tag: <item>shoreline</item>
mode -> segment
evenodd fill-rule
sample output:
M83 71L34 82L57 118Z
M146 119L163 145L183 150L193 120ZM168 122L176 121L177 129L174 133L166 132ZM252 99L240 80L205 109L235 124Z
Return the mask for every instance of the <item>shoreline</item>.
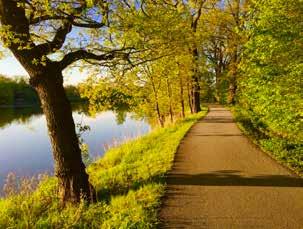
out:
M16 109L21 108L41 108L41 105L39 104L26 104L22 105L0 105L0 109L5 108L12 108Z

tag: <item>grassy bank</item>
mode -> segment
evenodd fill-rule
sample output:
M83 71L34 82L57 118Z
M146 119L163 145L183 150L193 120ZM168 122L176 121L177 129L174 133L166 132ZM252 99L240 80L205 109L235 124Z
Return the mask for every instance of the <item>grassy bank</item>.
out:
M21 185L21 193L15 194L11 190L11 195L4 199L0 199L0 228L119 228L154 228L157 224L157 212L160 202L160 197L163 195L165 186L164 177L168 170L171 168L176 150L181 140L192 125L206 114L206 110L200 113L179 121L175 124L162 129L158 129L147 135L112 149L107 152L104 157L93 164L88 169L91 181L94 185L98 193L98 203L89 206L82 202L79 206L68 206L62 209L56 196L56 178L44 178L35 192L30 192L30 182ZM8 185L7 190L10 190Z
M261 120L261 119L256 116L253 117L247 110L245 110L240 107L233 107L232 110L238 125L246 135L250 136L255 143L261 147L261 149L273 157L278 161L291 169L295 172L301 175L303 174L303 139L294 139L291 137L283 137L283 133L278 135L270 130Z

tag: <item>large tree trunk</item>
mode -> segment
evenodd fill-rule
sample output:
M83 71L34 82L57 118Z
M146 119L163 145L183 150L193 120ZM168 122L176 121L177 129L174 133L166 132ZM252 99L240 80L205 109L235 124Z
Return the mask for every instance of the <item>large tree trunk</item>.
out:
M59 67L53 64L47 67L42 75L37 75L31 76L31 83L37 91L42 104L43 111L46 117L49 135L50 136L55 164L55 173L58 178L59 194L62 203L69 202L78 203L81 197L92 203L96 197L93 187L89 184L88 175L85 170L85 166L82 161L78 138L76 134L74 121L73 120L71 107L64 90L63 83L63 77Z

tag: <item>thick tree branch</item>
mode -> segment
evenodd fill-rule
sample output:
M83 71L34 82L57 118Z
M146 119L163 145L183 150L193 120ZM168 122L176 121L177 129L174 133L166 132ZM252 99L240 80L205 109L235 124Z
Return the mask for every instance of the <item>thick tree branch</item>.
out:
M30 24L32 25L39 24L41 22L49 20L66 20L67 18L66 16L60 15L43 15L43 16L32 18L30 18Z
M101 28L105 26L105 23L91 22L93 23L81 23L74 21L72 23L73 26L87 28Z
M193 17L191 27L193 30L193 32L196 32L198 24L198 22L202 14L202 10L203 6L206 1L207 0L205 0L201 1L201 2L196 13L196 15L193 15Z
M45 16L35 17L37 18L30 19L30 24L33 25L38 24L41 22L51 20L62 20L69 21L70 24L77 27L92 28L101 28L105 26L105 23L98 22L94 21L88 21L83 19L79 17L80 18L73 16L66 15L68 16L58 15L43 15ZM86 22L78 22L74 19L77 19L85 21Z
M39 56L46 55L50 53L60 49L63 45L65 41L67 34L71 31L72 27L72 26L69 22L65 22L63 26L58 29L52 41L50 42L44 43L35 47L34 50Z
M117 58L121 59L128 60L130 53L123 52L122 50L115 50L102 54L98 55L87 51L85 50L79 50L72 52L65 55L65 56L60 62L60 66L62 70L64 69L71 64L79 60L84 60L84 59L88 60L107 61L112 60Z

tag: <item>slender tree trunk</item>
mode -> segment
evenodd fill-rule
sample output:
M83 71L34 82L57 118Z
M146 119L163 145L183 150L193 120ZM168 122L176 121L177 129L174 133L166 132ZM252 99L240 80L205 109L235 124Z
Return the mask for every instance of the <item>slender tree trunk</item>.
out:
M174 119L173 118L173 114L172 99L172 95L171 88L168 77L166 80L167 86L167 90L169 101L169 110L171 123L173 123Z
M182 77L179 71L179 78L180 94L180 98L181 110L181 114L182 118L185 118L185 108L184 97L184 93L183 82Z
M58 178L59 194L62 203L69 202L78 203L81 197L90 202L94 202L96 198L95 192L88 179L88 175L85 170L85 166L82 161L78 138L76 134L74 121L73 120L71 107L64 90L63 83L63 77L59 67L54 64L48 66L42 74L31 76L31 83L37 91L42 104L43 111L46 117L49 135L51 140L55 165L55 173Z
M237 86L237 79L238 63L239 59L238 54L238 44L234 44L233 49L232 57L229 74L229 80L228 99L228 103L232 105L235 104L236 101L235 101Z
M192 92L191 90L192 86L191 88L189 81L187 84L187 88L188 102L191 114L193 114L192 100L191 96Z
M236 79L234 78L232 79L231 80L229 87L229 92L228 103L232 105L234 105L236 102L236 94L237 88Z
M199 57L198 46L194 41L194 45L192 50L193 66L192 78L193 88L192 87L193 95L193 113L197 113L201 111L200 102L200 85L199 72L198 63ZM201 16L202 12L202 8L204 4L207 1L201 1L198 8L195 16L193 16L192 20L191 27L194 37L196 36L199 20Z
M200 112L201 111L200 100L200 82L198 72L198 62L197 64L198 58L198 49L196 48L194 48L193 53L193 62L194 60L193 67L193 74L192 78L193 86L193 112L196 113Z
M221 74L218 64L215 68L216 82L216 96L215 96L218 103L220 103L221 97L220 89L221 90L220 84L220 80Z
M154 82L154 78L151 76L150 77L151 82L154 95L155 99L155 105L157 116L158 121L161 127L164 127L164 119L163 119L161 114L160 109L158 98L158 95L156 87Z
M237 53L234 53L233 61L230 72L229 81L229 87L228 102L229 104L234 105L236 101L235 101L237 86L237 64L238 60Z
M161 127L164 127L164 122L162 116L160 112L159 104L157 100L156 102L156 109L158 121Z
M197 84L199 84L198 80L195 79L195 82L193 94L193 112L196 113L200 112L201 111L200 100L200 86Z
M223 68L224 66L222 56L220 53L218 60L218 62L215 68L216 80L216 98L219 103L222 102L222 98L224 93L222 90L223 90L221 86L221 78L223 74Z

